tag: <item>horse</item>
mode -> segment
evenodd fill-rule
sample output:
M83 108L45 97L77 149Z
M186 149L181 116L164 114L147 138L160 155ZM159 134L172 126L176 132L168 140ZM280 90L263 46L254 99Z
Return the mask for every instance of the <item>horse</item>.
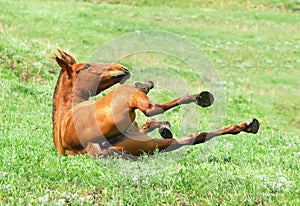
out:
M62 68L60 72L54 92L53 99L53 111L52 115L53 129L53 139L55 147L59 154L83 154L87 152L83 150L64 151L61 145L61 141L59 133L62 121L66 113L74 106L89 99L89 97L94 96L106 89L117 83L123 83L130 77L130 73L124 66L117 64L93 64L94 68L89 70L89 73L87 73L83 76L78 75L79 72L84 70L91 65L86 63L82 68L82 64L75 65L76 61L72 56L61 50L57 49L59 55L49 56L56 61ZM152 131L158 127L162 137L171 139L172 135L169 122L160 122L152 119L147 121L140 129L139 132L147 133ZM153 82L150 81L146 82L136 82L135 86L147 94L152 87L153 89ZM78 77L81 79L78 85L74 88L74 83ZM73 70L70 70L66 65L74 65ZM94 87L94 86L99 84L101 79L101 85ZM137 126L137 123L133 124Z
M60 155L65 155L88 154L95 158L101 156L108 156L117 153L124 157L133 158L145 153L154 155L155 151L162 152L166 152L174 150L186 145L194 145L202 143L218 136L243 132L256 134L259 129L259 121L255 118L237 125L233 125L213 132L199 132L193 133L181 138L174 138L169 134L166 138L160 139L154 139L147 135L148 132L163 125L169 126L167 122L148 121L139 129L135 120L136 116L135 111L139 110L149 117L163 113L168 110L179 105L194 103L202 107L208 107L213 103L214 99L213 95L207 91L192 95L188 94L166 103L162 104L155 103L148 98L147 93L153 86L151 82L143 82L133 86L123 84L130 76L129 72L123 65L114 63L110 64L82 63L76 63L75 58L63 51L58 50L58 54L53 57L61 68L61 70L53 96L53 138L56 149ZM89 98L98 94L102 91L118 83L122 83L102 98L91 102Z

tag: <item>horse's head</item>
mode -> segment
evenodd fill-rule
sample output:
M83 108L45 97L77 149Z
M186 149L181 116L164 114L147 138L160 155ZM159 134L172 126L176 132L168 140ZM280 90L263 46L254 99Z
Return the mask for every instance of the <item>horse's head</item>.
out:
M76 83L76 87L80 90L90 90L89 92L93 91L97 94L106 89L117 83L124 83L130 76L130 74L128 70L123 66L119 64L105 64L85 63L81 63L73 66L74 68L74 72L75 72L77 76Z
M85 63L76 63L75 59L70 55L65 52L58 49L59 55L54 57L56 61L65 73L70 81L71 81L75 91L80 92L81 95L86 95L93 96L98 94L102 91L112 86L117 83L124 83L130 76L129 72L123 65L117 64L107 64Z

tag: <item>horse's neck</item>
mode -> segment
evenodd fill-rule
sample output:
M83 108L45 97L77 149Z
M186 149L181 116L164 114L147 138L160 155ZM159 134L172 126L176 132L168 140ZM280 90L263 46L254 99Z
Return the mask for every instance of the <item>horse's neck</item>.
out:
M64 117L68 111L69 110L76 105L84 101L88 100L90 96L89 95L85 95L81 92L75 89L74 88L74 84L69 80L68 80L66 76L60 76L58 80L57 85L55 89L53 100L53 121L60 122Z
M72 83L63 72L61 72L56 85L53 98L53 112L52 116L53 128L53 140L56 148L59 154L63 154L64 152L61 143L59 135L59 130L61 123L61 122L68 111L72 108L73 96L73 92Z
M86 92L79 89L74 89L76 83L72 83L72 82L69 78L68 80L67 74L62 71L61 71L60 75L58 79L57 84L55 88L53 99L53 112L52 116L53 126L53 140L56 148L59 154L64 154L64 150L61 144L60 136L59 132L61 125L61 123L69 110L76 105L89 99L90 96L94 96L95 94L91 92Z

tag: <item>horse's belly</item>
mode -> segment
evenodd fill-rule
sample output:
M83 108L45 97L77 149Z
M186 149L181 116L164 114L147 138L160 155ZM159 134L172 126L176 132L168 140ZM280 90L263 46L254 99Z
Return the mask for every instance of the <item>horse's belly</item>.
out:
M124 134L132 126L132 122L135 118L135 112L127 112L124 110L118 112L120 113L112 112L111 107L95 107L94 102L87 102L87 103L74 107L69 113L69 117L70 121L68 123L65 127L65 133L64 138L66 144L76 146L79 141L84 148L88 143L102 142L106 138L108 139L119 134Z

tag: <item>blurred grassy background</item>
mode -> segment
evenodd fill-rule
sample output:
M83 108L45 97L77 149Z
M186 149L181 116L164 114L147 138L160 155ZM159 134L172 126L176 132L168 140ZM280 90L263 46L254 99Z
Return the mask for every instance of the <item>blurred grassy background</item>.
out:
M299 82L300 48L300 24L299 1L40 1L36 0L22 1L1 0L0 6L0 83L2 90L0 94L0 139L2 163L0 167L0 201L6 204L20 205L29 204L63 204L154 205L188 205L242 204L299 205L299 162L300 86ZM47 57L58 47L67 50L79 61L86 61L101 45L123 34L139 30L162 30L183 36L200 47L214 65L224 83L226 94L226 124L233 124L256 116L262 123L260 133L254 136L246 134L224 137L190 148L179 159L176 152L144 159L136 163L114 159L96 161L84 156L76 157L61 157L56 154L52 141L51 127L52 95L59 70L58 66ZM158 66L168 71L181 74L182 78L193 80L195 76L181 69L184 64L178 60L153 54L134 57L123 60L129 65L134 79L138 72L138 65L147 63ZM209 128L211 110L198 110L202 125L184 124L183 111L189 111L193 106L179 108L165 115L173 126L176 136L193 132L194 127L202 131ZM174 93L158 88L150 94L152 98L160 102L170 100ZM198 89L194 81L191 85L194 90Z

